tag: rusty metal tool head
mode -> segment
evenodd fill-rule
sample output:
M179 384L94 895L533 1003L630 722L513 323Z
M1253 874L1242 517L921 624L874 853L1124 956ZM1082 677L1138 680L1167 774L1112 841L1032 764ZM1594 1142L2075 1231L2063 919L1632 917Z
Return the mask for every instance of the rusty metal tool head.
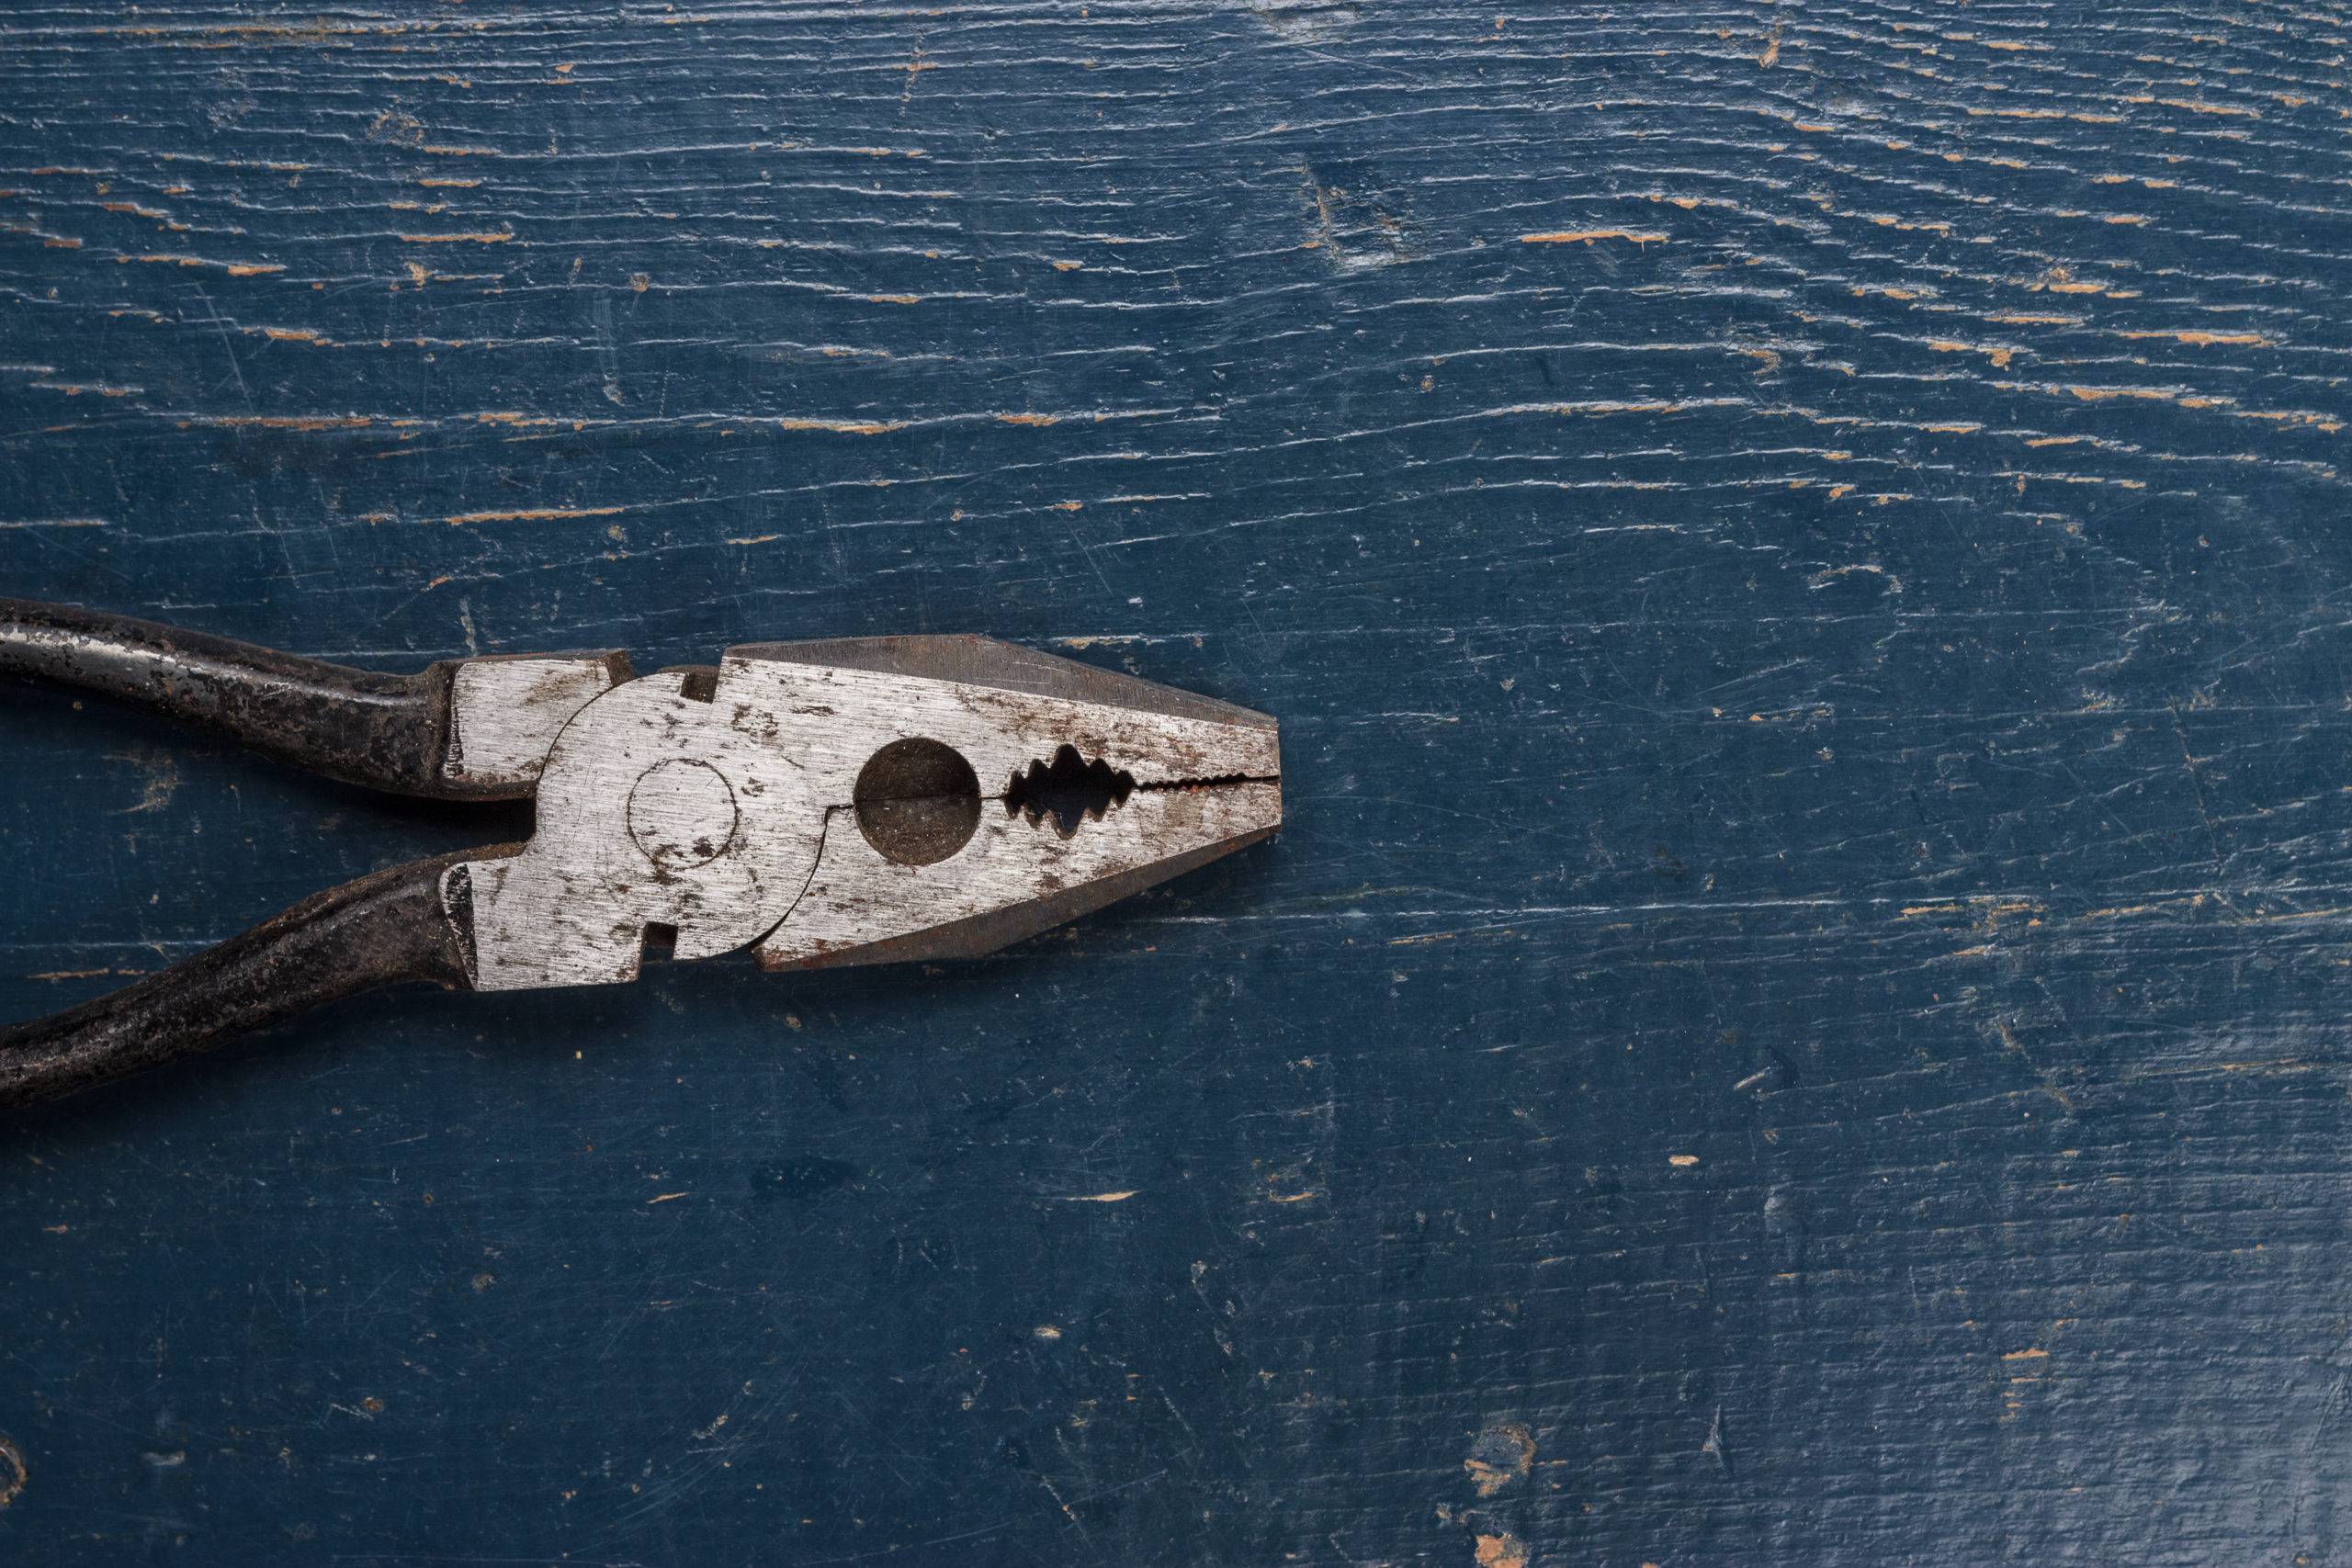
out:
M1271 836L1283 819L1277 726L1265 714L973 636L888 637L738 646L714 668L672 669L634 679L619 653L452 661L407 678L373 675L118 617L0 600L0 669L127 698L334 775L406 793L460 798L537 797L537 829L529 841L391 870L329 892L177 967L71 1012L0 1030L0 1104L42 1099L147 1066L336 997L408 978L484 991L633 980L650 950L694 959L746 948L770 971L984 954Z
M448 873L443 892L454 917L469 906L479 988L608 983L635 978L649 930L690 959L751 946L764 969L981 954L1268 836L1282 820L1275 721L1260 714L979 637L922 637L748 646L729 650L715 671L672 671L634 680L586 703L556 739L540 777L538 830L518 856L468 862Z

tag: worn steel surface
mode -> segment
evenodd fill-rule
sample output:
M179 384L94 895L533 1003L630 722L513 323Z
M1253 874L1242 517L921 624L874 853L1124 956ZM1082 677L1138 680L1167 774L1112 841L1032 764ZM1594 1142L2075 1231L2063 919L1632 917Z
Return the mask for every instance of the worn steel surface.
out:
M981 630L1282 715L1289 823L1278 843L978 964L766 976L677 964L634 987L343 1009L297 1051L257 1041L184 1092L127 1095L0 1135L0 1556L32 1563L356 1562L1380 1563L2341 1562L2346 1555L2352 950L2347 487L2344 28L2319 7L1151 6L519 7L9 9L0 23L0 581L398 671L467 652L628 646L650 670L754 638ZM87 705L10 699L0 766L7 1017L81 1000L352 874L492 837Z
M767 969L981 954L1269 837L1282 822L1278 731L1269 716L979 638L903 637L731 649L706 682L685 670L642 677L590 703L560 730L539 783L537 830L522 853L453 867L447 886L451 913L473 932L476 985L488 991L636 979L650 927L660 927L679 959L705 958L752 946ZM1089 820L1047 827L1013 797L1020 782L1065 749L1123 786ZM910 767L899 756L910 745L942 761L945 771Z
M625 653L601 656L557 657L528 655L468 660L457 664L449 674L449 732L440 773L447 778L534 788L558 734L583 706L630 676Z

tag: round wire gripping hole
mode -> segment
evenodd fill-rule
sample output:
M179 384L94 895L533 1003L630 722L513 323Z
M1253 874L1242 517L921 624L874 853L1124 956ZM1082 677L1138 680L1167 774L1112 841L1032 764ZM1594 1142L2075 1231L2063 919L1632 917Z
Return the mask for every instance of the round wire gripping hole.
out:
M981 798L977 776L969 762L950 746L923 737L894 741L877 750L862 768L854 790L854 811L862 834L876 852L896 864L931 865L955 855L973 837L981 818Z

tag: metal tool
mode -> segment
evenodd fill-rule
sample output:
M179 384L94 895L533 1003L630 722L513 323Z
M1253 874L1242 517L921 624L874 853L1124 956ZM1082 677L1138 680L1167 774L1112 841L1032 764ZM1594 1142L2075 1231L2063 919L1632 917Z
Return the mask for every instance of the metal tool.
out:
M74 1010L0 1029L0 1105L33 1103L108 1080L379 986L414 981L481 991L631 981L650 950L695 959L749 946L763 969L784 970L983 954L1271 836L1282 822L1277 724L1267 715L981 637L933 636L748 645L725 651L718 664L634 677L623 652L445 660L404 678L361 671L175 628L75 608L0 599L0 671L107 695L198 726L314 773L400 794L464 801L537 799L530 840L393 867L323 893L189 960Z

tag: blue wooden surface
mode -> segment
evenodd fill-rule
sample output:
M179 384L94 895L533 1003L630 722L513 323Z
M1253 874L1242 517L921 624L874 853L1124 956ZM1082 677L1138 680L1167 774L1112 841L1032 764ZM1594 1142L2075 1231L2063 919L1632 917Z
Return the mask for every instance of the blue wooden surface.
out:
M958 968L771 979L722 961L607 991L354 1004L136 1086L0 1129L0 1427L25 1474L0 1523L7 1562L1136 1563L2337 1562L2346 1560L2352 888L2347 635L2345 20L2324 8L2055 5L1487 7L1089 3L953 7L8 6L0 35L0 585L394 670L462 653L627 645L644 669L765 637L978 629L1271 710L1283 720L1290 824L1279 841L1002 956ZM123 714L12 691L0 716L0 1016L66 1006L365 870L514 829L311 782Z

